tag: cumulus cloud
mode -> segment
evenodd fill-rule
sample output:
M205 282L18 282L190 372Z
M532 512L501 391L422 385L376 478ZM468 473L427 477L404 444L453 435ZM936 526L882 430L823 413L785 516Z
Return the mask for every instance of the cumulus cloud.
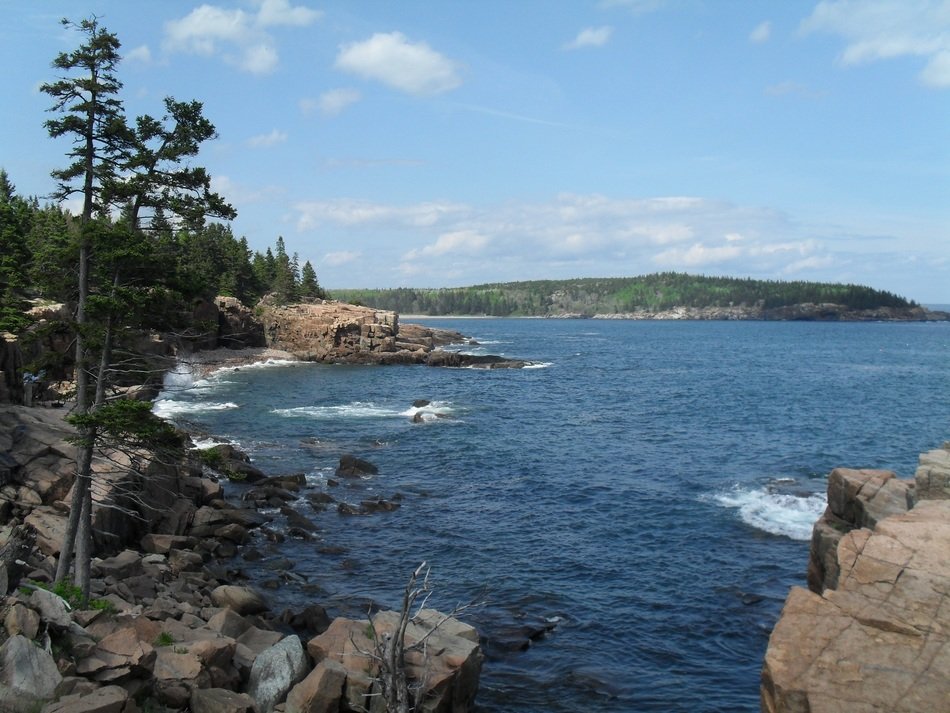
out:
M339 266L354 262L360 258L363 253L355 251L337 251L325 254L322 260L323 264L333 267Z
M440 235L435 242L418 249L411 250L404 255L403 260L407 261L416 259L418 257L441 256L449 254L456 254L471 255L482 251L490 241L488 237L473 230L460 230Z
M779 212L689 196L668 196L645 198L616 198L595 194L562 194L549 201L533 203L509 203L480 208L450 203L423 203L401 206L345 199L297 204L297 229L330 232L361 244L374 243L374 250L364 252L363 260L385 260L388 271L398 269L402 278L443 285L449 274L457 275L457 285L497 279L534 279L588 275L642 274L660 269L687 271L711 269L730 274L780 276L790 264L803 273L832 259L832 255L819 240L799 236L800 229Z
M127 61L138 62L146 64L152 63L152 56L150 48L146 45L142 45L131 50L122 57Z
M403 206L388 205L353 199L338 199L329 201L317 201L301 202L295 205L298 216L296 221L298 230L305 231L324 225L364 226L409 228L423 228L434 226L447 216L467 212L467 207L458 204L434 202Z
M163 47L168 52L181 52L206 56L217 56L249 73L261 75L273 72L280 63L275 40L266 28L281 26L305 26L317 20L322 13L303 6L292 6L288 0L263 0L258 3L256 12L247 12L241 9L232 9L214 5L204 4L194 9L184 17L165 22Z
M347 107L357 102L361 99L361 94L358 90L350 88L337 88L323 93L317 102L317 106L322 114L326 116L334 116L339 114Z
M596 28L586 28L579 33L574 39L563 46L564 50L573 50L588 47L600 47L606 45L612 34L613 28L609 26L603 26Z
M751 42L759 44L767 42L770 38L771 34L771 23L768 21L764 21L755 27L749 35L749 39Z
M306 26L321 18L324 13L304 6L292 6L288 0L263 0L260 5L256 19L256 23L261 27L286 25L293 26Z
M335 62L335 67L343 71L366 79L375 80L393 88L414 95L430 95L449 91L458 87L462 82L455 63L423 42L412 42L400 32L375 33L370 39L342 46Z
M925 63L919 77L923 83L938 88L950 88L950 4L945 0L918 0L914 2L895 2L888 0L826 0L819 3L801 25L803 33L822 32L838 35L845 39L847 45L839 58L844 65L856 65L907 56L921 57Z
M253 137L247 140L247 145L252 148L266 148L271 147L286 141L288 137L287 133L274 128L271 132Z

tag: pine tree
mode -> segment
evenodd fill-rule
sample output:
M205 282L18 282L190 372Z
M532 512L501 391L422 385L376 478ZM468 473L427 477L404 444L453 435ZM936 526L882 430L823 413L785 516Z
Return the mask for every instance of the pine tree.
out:
M301 271L300 296L303 301L314 301L318 299L326 299L326 293L319 285L315 271L310 262L306 261Z
M72 160L68 167L52 172L58 186L52 197L61 201L77 193L83 197L83 207L79 219L78 274L78 295L76 313L76 404L75 415L81 420L88 415L93 403L94 387L90 379L89 327L90 270L94 247L94 217L108 212L105 186L115 179L116 169L129 145L129 132L118 93L122 86L115 73L120 58L118 37L101 27L93 16L76 24L63 19L63 24L82 33L86 39L75 51L58 54L53 63L54 68L64 73L57 81L43 85L40 89L54 99L51 111L58 113L58 118L48 120L45 125L51 138L70 137L73 147L67 154ZM74 547L77 566L75 582L88 598L91 551L91 471L92 449L96 434L95 426L84 423L78 426L80 448L77 460L77 473L67 530L56 573L57 582L66 577Z

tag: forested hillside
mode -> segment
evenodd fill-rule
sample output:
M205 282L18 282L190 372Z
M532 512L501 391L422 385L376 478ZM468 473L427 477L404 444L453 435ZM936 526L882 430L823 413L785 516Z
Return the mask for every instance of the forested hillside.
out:
M835 303L855 310L914 307L914 303L891 293L857 285L793 281L779 281L700 276L669 272L630 278L593 278L484 284L460 288L424 289L403 288L383 290L353 289L334 290L334 298L407 314L445 315L546 316L565 314L587 315L627 313L639 310L661 311L677 307L721 307L742 306L769 309L804 303Z
M251 306L265 294L273 293L277 302L290 303L327 297L309 260L301 266L296 253L288 254L282 237L277 237L273 250L252 251L244 237L236 238L228 225L211 221L177 226L161 221L148 227L146 239L136 240L133 250L125 246L112 265L120 265L126 288L141 287L139 298L153 319L163 322L173 321L177 312L188 313L193 299L229 295ZM42 205L37 198L19 196L8 175L0 168L0 331L17 332L29 323L25 313L32 299L74 303L77 299L76 256L80 235L80 218L51 203ZM122 215L103 215L95 219L97 234L114 242L123 229Z

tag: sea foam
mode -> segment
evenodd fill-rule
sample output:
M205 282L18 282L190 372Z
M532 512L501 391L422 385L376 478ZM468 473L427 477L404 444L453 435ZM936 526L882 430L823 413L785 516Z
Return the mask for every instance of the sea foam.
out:
M798 495L779 491L772 487L749 488L736 485L732 490L711 496L712 501L723 507L736 510L741 520L748 525L772 534L806 541L810 539L814 523L822 514L826 506L826 497L822 494Z

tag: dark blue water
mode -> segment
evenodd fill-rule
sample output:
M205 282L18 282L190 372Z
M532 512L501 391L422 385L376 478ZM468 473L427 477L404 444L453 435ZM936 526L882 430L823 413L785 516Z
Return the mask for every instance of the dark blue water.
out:
M496 320L429 320L425 323L459 329L483 342L482 351L542 361L542 369L493 370L303 365L230 371L183 393L170 393L160 410L187 419L193 428L240 443L269 474L305 472L313 486L354 504L371 495L403 494L400 510L360 518L298 507L322 528L313 542L289 541L265 551L268 557L288 556L295 562L294 577L273 594L275 607L316 601L338 612L355 613L372 601L396 607L407 577L421 560L430 563L435 591L430 604L445 610L472 599L486 602L467 616L487 639L479 709L496 712L639 711L758 711L758 677L767 640L789 586L804 584L810 526L822 509L826 475L834 466L885 467L911 477L918 454L950 438L950 325ZM349 451L379 465L379 475L357 483L327 484L341 454ZM522 630L554 625L525 650L515 650ZM411 420L414 399L431 399L421 424ZM265 564L246 566L253 578L275 577Z

